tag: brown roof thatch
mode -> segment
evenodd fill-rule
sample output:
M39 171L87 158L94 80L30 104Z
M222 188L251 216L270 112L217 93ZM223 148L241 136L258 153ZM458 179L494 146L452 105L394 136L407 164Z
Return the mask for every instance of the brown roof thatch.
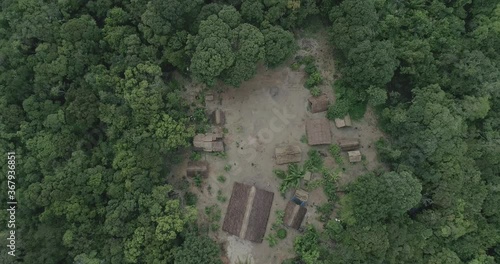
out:
M307 209L291 201L289 201L286 206L285 211L284 220L284 224L295 229L299 229L307 211Z
M335 124L337 128L349 127L352 126L352 122L350 117L351 116L347 115L342 119L336 118L335 120Z
M208 173L208 162L204 161L189 161L188 164L186 171L187 176L189 177L193 177L197 175L204 176L202 177L207 177Z
M359 148L360 143L358 139L342 139L338 140L338 142L339 145L342 150L345 151L355 150Z
M308 145L316 145L331 144L332 139L331 138L331 134L329 121L325 117L320 119L310 119L306 121L306 132L308 139Z
M224 146L222 140L223 134L221 133L209 133L205 134L198 134L194 137L193 142L194 147L197 149L202 150L208 152L217 152L224 151Z
M353 163L358 162L359 162L363 159L362 158L361 154L359 150L355 150L357 151L348 151L349 162Z
M218 109L214 111L211 116L212 122L216 125L224 125L225 123L225 114L222 110Z
M302 157L301 152L301 150L299 146L289 145L288 146L282 147L276 147L275 149L276 163L279 164L283 164L295 162L300 162Z
M274 196L274 193L259 189L252 186L236 182L233 187L232 193L222 228L225 231L229 233L254 242L261 243L264 237L271 208Z
M245 239L255 242L261 243L265 235L267 224L269 217L273 201L274 193L270 192L264 190L256 189L256 191L253 203L248 222L247 231L246 229Z
M329 103L328 98L326 94L323 94L317 97L310 97L308 100L310 104L310 109L312 113L316 113L326 111L328 108Z

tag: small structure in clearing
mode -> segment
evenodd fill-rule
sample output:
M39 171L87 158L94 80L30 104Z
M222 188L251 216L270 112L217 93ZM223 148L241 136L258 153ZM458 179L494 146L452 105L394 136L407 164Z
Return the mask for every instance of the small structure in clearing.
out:
M349 162L353 163L358 162L359 162L363 159L362 158L361 154L359 150L355 150L357 151L348 151Z
M204 176L202 177L207 177L208 175L208 162L204 161L189 161L188 164L186 171L187 176L190 177L194 177L197 175Z
M211 116L212 122L216 125L224 125L225 123L225 114L222 110L218 109L214 111L213 112Z
M351 119L349 115L346 115L345 117L341 119L339 118L335 118L335 124L337 128L349 127L353 125L352 124Z
M293 201L297 204L301 205L305 205L309 197L309 193L304 190L301 189L297 189L295 192L294 196L292 197L292 201Z
M291 145L286 145L288 146L280 147L276 147L275 150L276 163L279 164L283 164L295 162L300 162L302 158L302 154L301 150L299 146Z
M330 126L329 122L325 117L320 119L310 119L306 121L306 132L308 139L308 145L318 145L331 144L332 139L331 136Z
M338 143L342 151L348 151L355 150L359 148L360 143L358 139L341 139L337 141L339 142Z
M312 113L316 113L326 111L328 108L329 103L328 98L326 94L323 94L315 98L314 96L309 98L308 100L310 104L310 110Z
M295 229L299 229L304 218L306 214L307 210L306 208L297 204L292 201L289 201L286 206L285 211L283 223L287 226Z
M274 193L256 188L256 187L241 183L235 182L223 224L222 229L223 230L231 234L250 241L258 243L261 243L264 237L270 212L274 197Z
M224 145L222 139L224 134L220 133L208 133L206 134L199 134L195 136L193 140L193 144L196 149L202 150L208 152L220 152L224 151Z

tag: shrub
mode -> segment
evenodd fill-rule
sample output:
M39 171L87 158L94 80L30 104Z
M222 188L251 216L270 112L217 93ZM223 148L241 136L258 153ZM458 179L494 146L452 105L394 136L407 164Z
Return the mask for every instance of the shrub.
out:
M285 239L287 235L287 231L284 229L282 228L278 230L277 233L277 237L280 239Z
M278 169L274 169L273 171L276 176L281 179L285 179L286 177L286 172L282 170Z
M193 161L197 161L201 160L202 156L201 153L197 152L192 152L194 153L191 153L190 159Z
M218 190L217 195L217 200L222 203L223 203L227 201L227 197L223 195L221 190Z
M270 247L273 247L277 245L278 241L278 240L275 234L269 234L266 238L266 239L268 242Z
M318 72L318 70L315 64L314 63L314 62L310 63L307 63L304 70L305 70L306 73L310 75L316 72Z
M310 90L311 95L315 97L317 97L321 95L321 89L319 87L315 86L316 87L312 87Z
M193 206L197 204L198 198L195 193L190 192L186 192L184 196L185 201L187 206Z
M306 135L302 135L300 139L301 142L305 144L309 143L308 142L307 136Z
M222 175L220 175L217 177L217 181L219 181L221 183L225 183L226 179L226 177Z
M308 153L309 158L305 161L304 166L305 169L312 172L319 172L323 166L323 160L318 151L313 149L310 149Z
M328 108L327 113L327 118L331 120L333 120L336 118L342 118L348 114L349 108L349 102L346 100L342 99L338 99L335 104L331 104Z
M342 159L340 146L336 145L332 145L329 147L329 151L332 156L335 160L338 165L343 165L343 159Z
M226 164L224 167L224 169L227 173L228 172L231 170L232 166L230 164Z
M193 178L194 182L194 185L197 187L201 187L202 185L202 177L198 174Z
M320 73L318 72L313 72L308 78L305 83L305 87L309 89L322 83L322 77Z

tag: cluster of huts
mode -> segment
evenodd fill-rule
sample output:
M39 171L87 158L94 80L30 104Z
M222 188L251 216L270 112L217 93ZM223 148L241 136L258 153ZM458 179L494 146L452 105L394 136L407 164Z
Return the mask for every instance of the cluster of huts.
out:
M264 237L274 197L274 193L243 183L235 182L232 191L223 224L222 229L228 233L253 242L261 243ZM283 221L286 226L296 229L300 229L307 212L307 202L310 194L303 189L299 188L295 192L291 199L287 202ZM306 133L309 146L332 144L332 137L329 120L325 118L306 119ZM223 133L215 132L196 135L193 140L193 145L196 150L211 152L224 151ZM275 148L275 160L278 165L301 162L302 158L302 149L296 145L280 145ZM342 151L347 151L350 162L361 162L361 154L359 150L360 143L358 139L341 139L337 141ZM316 113L326 111L329 105L328 97L324 94L318 97L312 97L308 99L311 113ZM208 173L208 163L204 161L193 161L188 163L187 176L201 175L206 177ZM213 123L217 126L222 126L225 121L224 111L216 110L210 116ZM335 119L335 124L337 128L351 127L351 118L348 115L342 119ZM304 184L316 176L307 171L303 179ZM213 95L208 95L205 100L213 100Z

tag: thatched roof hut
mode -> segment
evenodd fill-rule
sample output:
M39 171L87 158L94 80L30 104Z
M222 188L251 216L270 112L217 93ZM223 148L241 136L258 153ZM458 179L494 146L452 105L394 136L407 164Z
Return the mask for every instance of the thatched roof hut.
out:
M308 99L310 106L310 110L312 113L316 113L326 111L328 108L329 103L328 98L326 94L323 94L317 97L311 97Z
M254 242L261 243L264 237L271 208L274 196L274 193L259 189L254 186L252 186L236 182L234 184L233 189L225 217L222 228L225 231L231 234Z
M348 151L349 162L353 163L358 162L359 162L363 159L362 158L361 154L359 150L355 150L357 151Z
M358 139L342 139L338 140L338 142L339 145L342 150L345 151L355 150L359 148L360 143Z
M337 128L349 127L352 126L352 122L350 117L351 116L347 115L345 117L341 119L337 118L335 118L335 124Z
M309 194L308 192L302 189L297 189L294 194L292 198L292 200L296 202L298 204L304 205L308 200Z
M188 164L186 171L187 176L189 177L193 177L197 175L204 176L202 177L207 177L208 175L208 162L204 161L189 161Z
M291 145L286 145L288 146L280 147L276 147L275 150L276 163L279 164L283 164L296 162L300 162L302 158L302 155L301 150L299 146Z
M306 208L295 203L291 201L290 200L287 204L285 209L284 222L285 225L295 229L299 229L304 218L306 214L307 210Z
M212 113L211 117L212 121L215 125L224 125L225 123L225 114L222 110L218 109L213 112Z
M308 139L308 145L316 145L331 144L332 139L331 136L330 126L329 122L325 117L320 119L310 119L306 121L306 132Z
M223 135L222 133L209 133L205 134L198 134L194 137L193 142L194 147L197 149L202 150L208 152L219 152L224 151L224 146L222 141Z

